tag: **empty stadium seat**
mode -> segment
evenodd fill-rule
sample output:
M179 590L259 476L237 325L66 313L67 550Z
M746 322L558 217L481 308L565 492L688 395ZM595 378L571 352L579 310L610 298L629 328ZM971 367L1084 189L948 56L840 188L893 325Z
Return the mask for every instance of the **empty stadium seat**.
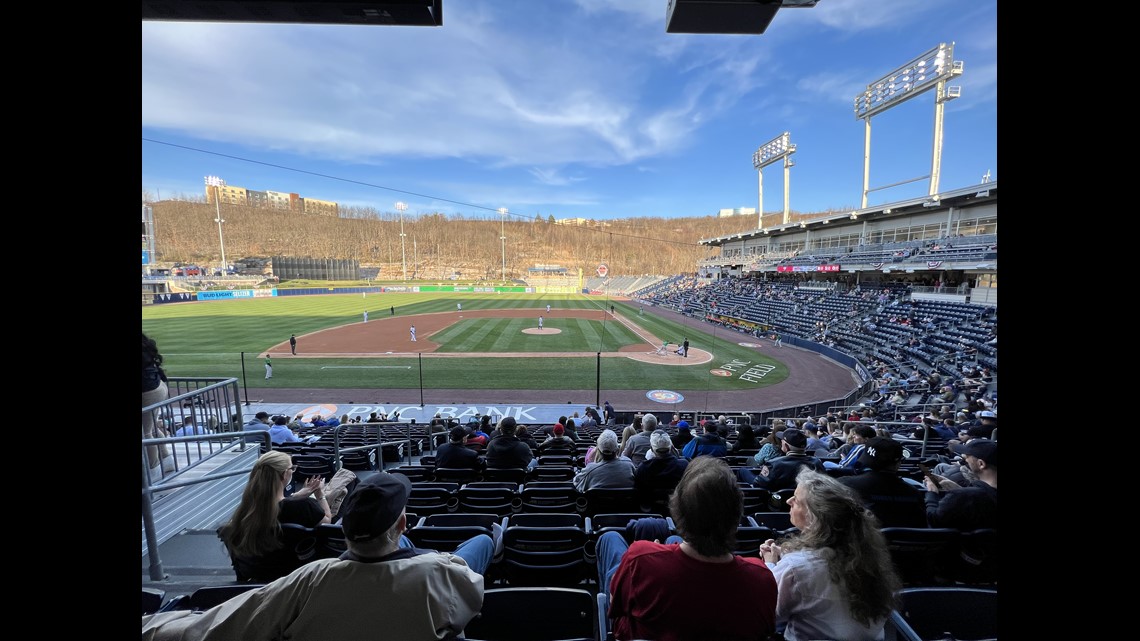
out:
M483 604L479 614L466 626L463 637L469 641L595 641L599 636L597 600L593 593L583 589L556 587L509 587L484 590Z

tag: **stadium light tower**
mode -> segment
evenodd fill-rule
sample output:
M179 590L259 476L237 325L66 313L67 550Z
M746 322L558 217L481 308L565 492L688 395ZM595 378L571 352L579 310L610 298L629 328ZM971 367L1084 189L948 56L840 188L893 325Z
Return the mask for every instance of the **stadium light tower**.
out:
M215 221L218 225L219 238L221 255L222 271L224 276L228 271L228 265L226 261L224 246L224 240L222 226L225 220L221 218L220 211L220 188L225 186L225 181L216 176L205 176L205 182L208 187L213 187L214 197L216 208L216 216Z
M946 81L961 74L964 66L962 62L953 60L953 44L941 43L935 47L870 84L854 100L855 118L865 120L864 169L861 208L867 208L867 196L870 191L869 182L871 117L930 90L935 89L935 112L931 171L928 195L933 196L938 193L940 174L944 112L944 103L961 96L961 87L946 87ZM924 179L927 175L914 178L876 188L881 189Z
M501 236L500 236L502 251L502 269L501 280L505 281L505 219L508 213L508 208L502 207L497 210L501 217Z
M763 230L763 167L772 164L781 159L784 161L784 189L783 212L783 224L787 224L790 218L789 197L790 167L795 165L790 156L796 151L796 145L790 142L790 132L784 132L779 136L764 144L754 153L753 158L754 167L758 170L758 229Z
M400 217L400 234L401 242L401 252L403 268L403 280L407 281L406 260L405 246L404 219L404 213L407 209L408 205L402 201L395 203L395 207L399 213Z

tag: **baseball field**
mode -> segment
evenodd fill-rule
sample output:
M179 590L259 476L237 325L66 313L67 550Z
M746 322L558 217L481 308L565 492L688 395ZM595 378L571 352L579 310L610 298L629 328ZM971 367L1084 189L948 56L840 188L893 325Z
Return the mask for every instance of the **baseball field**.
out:
M781 360L764 354L757 339L710 325L695 327L626 300L573 294L388 294L288 296L144 306L142 330L157 341L170 376L236 377L250 388L375 389L444 388L500 390L568 390L600 388L610 390L754 390L783 382L790 373ZM687 358L675 352L686 338L691 343ZM266 356L273 362L272 379L265 379ZM290 353L289 335L297 335L297 354ZM411 341L411 326L416 326L416 341Z

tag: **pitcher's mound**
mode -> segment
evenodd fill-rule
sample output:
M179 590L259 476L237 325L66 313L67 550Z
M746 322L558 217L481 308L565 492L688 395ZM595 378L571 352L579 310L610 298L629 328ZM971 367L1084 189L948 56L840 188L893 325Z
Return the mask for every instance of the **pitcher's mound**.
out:
M546 328L540 329L535 327L533 328L527 328L521 331L524 333L530 334L551 335L561 333L561 329L551 328Z

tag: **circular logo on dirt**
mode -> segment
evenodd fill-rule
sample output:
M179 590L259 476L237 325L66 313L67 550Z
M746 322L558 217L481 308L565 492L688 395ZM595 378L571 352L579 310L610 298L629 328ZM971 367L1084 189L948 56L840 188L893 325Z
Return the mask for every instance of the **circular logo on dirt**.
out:
M710 370L710 372L712 375L724 377L729 377L732 375L730 371L723 369L718 368Z
M597 270L597 275L601 278L605 278L608 274L609 269L606 264L603 263L598 265Z
M754 343L748 342L741 342L737 344L745 347L760 347L763 345Z
M653 390L646 393L646 397L654 401L661 403L674 404L683 402L684 398L682 394L667 390Z

